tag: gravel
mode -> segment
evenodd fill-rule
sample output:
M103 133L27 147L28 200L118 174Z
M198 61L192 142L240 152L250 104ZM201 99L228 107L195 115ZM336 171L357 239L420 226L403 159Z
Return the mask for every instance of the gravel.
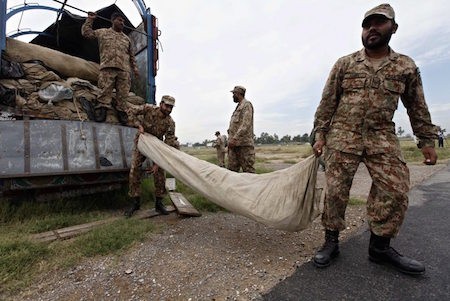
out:
M152 218L151 222L161 225L161 233L154 234L144 242L136 245L123 255L99 257L85 260L69 270L60 269L44 275L31 286L17 296L11 297L11 300L257 300L272 287L293 273L297 267L311 260L315 250L323 243L323 230L320 224L320 218L316 219L308 229L293 233L272 229L244 217L224 212L218 213L204 213L202 217L194 218L180 218L174 214ZM364 205L349 206L346 217L347 229L341 233L343 241L360 228L366 221ZM366 168L359 168L351 192L352 196L363 198L367 197L371 182ZM410 165L412 187L445 166L441 165L432 166ZM323 172L319 172L319 186L323 181Z

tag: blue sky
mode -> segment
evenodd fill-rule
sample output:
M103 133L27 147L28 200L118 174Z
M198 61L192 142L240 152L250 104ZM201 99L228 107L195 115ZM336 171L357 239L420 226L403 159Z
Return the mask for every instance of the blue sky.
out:
M235 84L247 87L247 98L253 103L255 110L255 133L258 137L262 132L275 133L281 136L309 133L312 127L314 113L319 102L324 83L333 64L340 57L362 48L361 39L361 23L364 12L382 2L369 0L323 1L303 0L251 0L231 1L191 0L147 1L153 14L158 17L163 49L160 53L160 69L156 79L158 100L165 94L173 95L177 101L173 114L177 128L176 132L181 142L197 142L213 138L216 130L226 132L231 114L235 107L229 91ZM395 10L399 29L392 38L391 45L395 51L411 56L421 69L427 102L431 112L433 123L450 131L450 6L446 0L419 1L415 0L390 1ZM23 27L43 29L49 25L45 20L54 20L54 16L47 18L25 15L22 19ZM95 10L113 3L115 1L101 1L69 0L68 3L86 10ZM123 10L136 26L140 21L136 9L130 0L119 0L115 3ZM408 118L400 102L394 121L408 133L412 133ZM7 32L16 28L18 20L12 20ZM9 0L9 6L24 2ZM54 4L50 1L41 0L40 4Z

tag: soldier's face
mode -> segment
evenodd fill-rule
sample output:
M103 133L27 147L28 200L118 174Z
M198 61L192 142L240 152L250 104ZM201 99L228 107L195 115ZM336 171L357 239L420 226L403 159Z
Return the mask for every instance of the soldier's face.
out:
M164 104L166 103L161 103L161 104L160 108L162 113L167 116L171 114L173 107L172 105Z
M365 48L373 50L378 49L384 47L388 45L392 35L397 29L398 25L393 22L393 21L388 19L383 16L379 15L374 15L364 22L362 33L362 42Z
M112 26L114 30L119 32L123 31L124 25L125 20L121 17L116 17L112 22Z
M232 94L233 100L236 104L237 103L239 102L238 93L237 92L233 92L233 96Z

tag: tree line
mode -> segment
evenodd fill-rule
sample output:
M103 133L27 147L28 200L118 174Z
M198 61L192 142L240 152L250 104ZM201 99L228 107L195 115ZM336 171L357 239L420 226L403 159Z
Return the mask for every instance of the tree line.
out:
M310 142L310 135L307 133L300 135L293 136L289 135L285 135L280 138L276 133L270 134L266 132L262 132L258 138L255 134L254 138L255 144L279 144L300 143L305 143ZM194 147L205 146L209 145L215 141L215 139L211 140L206 139L202 142L197 142L193 144Z

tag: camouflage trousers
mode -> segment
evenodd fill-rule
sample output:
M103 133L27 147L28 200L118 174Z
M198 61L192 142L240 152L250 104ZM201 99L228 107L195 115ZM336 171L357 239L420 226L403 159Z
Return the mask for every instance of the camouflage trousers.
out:
M224 161L225 163L225 151L224 151L220 149L216 149L217 153L218 163L220 167L224 167L225 166Z
M236 146L238 147L228 148L228 169L232 171L239 172L241 167L243 172L251 173L255 173L255 167L254 169L255 159L255 153L254 146Z
M354 176L361 161L365 164L372 178L372 184L367 201L367 212L369 227L373 233L379 236L393 237L397 234L402 223L408 206L408 198L407 193L409 189L409 170L404 162L394 155L390 154L358 155L345 153L327 148L325 159L327 167L325 173L327 186L322 223L325 228L331 230L341 230L345 229L345 211L348 203L350 190Z
M145 156L141 154L137 148L137 141L135 138L135 146L133 150L132 157L131 166L129 176L129 191L128 193L130 197L140 197L141 193L141 182L143 173L142 166L143 162L147 159ZM165 171L160 167L157 172L153 174L154 183L155 189L155 198L162 198L166 195L165 180Z
M126 111L126 99L129 93L131 81L130 73L116 68L105 68L100 71L98 81L98 86L101 91L99 96L97 100L97 108L102 107L111 108L112 96L114 87L116 90L116 106L115 106L118 111Z

